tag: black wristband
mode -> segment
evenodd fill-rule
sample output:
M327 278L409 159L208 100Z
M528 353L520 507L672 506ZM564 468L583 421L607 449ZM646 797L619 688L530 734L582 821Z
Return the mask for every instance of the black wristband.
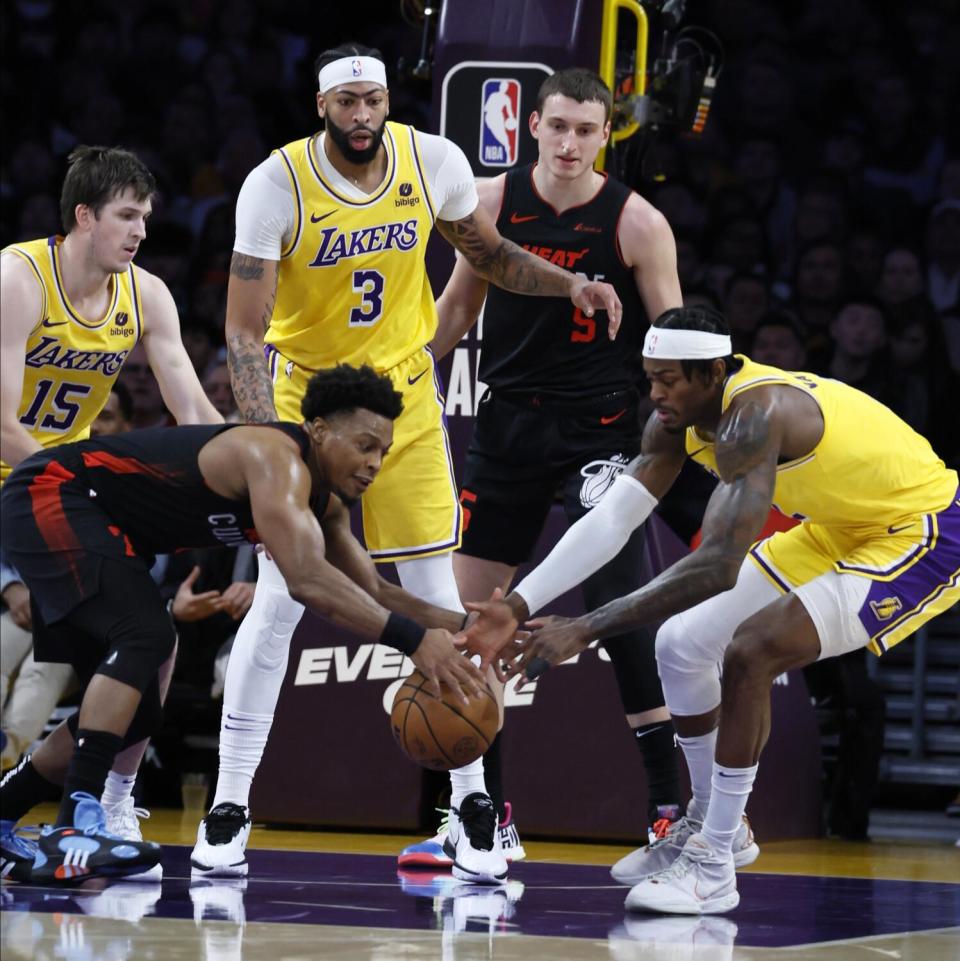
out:
M379 638L380 643L400 651L407 656L412 655L418 649L426 630L413 620L397 613L390 613L385 626Z

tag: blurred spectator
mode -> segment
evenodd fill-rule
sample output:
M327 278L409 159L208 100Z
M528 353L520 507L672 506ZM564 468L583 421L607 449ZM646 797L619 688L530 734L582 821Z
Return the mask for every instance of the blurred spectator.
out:
M888 320L884 307L877 301L864 298L849 302L840 309L830 327L834 347L826 363L815 363L814 370L844 382L878 398L884 394L886 383L886 374L881 353L886 344Z
M892 309L889 335L890 377L882 399L902 418L916 430L928 438L936 451L950 463L960 451L960 421L955 404L936 403L935 397L960 399L960 383L950 364L946 341L938 316L924 296L918 296Z
M889 249L884 257L879 286L876 294L882 302L889 306L902 303L924 293L924 274L919 256L912 250L902 245Z
M956 372L960 372L960 300L949 308L941 312L940 317L941 326L948 348L948 353L952 369Z
M937 310L943 310L960 301L960 198L940 201L932 210L927 225L925 251L928 265L926 289L930 300Z
M850 296L874 296L880 283L884 258L884 243L879 233L867 226L858 226L852 230L845 247L845 269Z
M213 405L226 421L232 421L238 419L238 413L231 385L229 370L225 362L215 364L208 369L202 381L202 385Z
M122 384L128 390L133 402L134 412L131 425L136 429L171 424L170 416L164 404L158 383L150 367L142 342L138 342L128 355L121 369L117 382Z
M752 345L748 353L752 360L788 371L803 371L807 369L807 355L803 333L793 316L782 309L775 308L766 312L760 319L754 332Z
M727 283L723 303L723 313L730 327L735 353L745 353L750 345L756 325L769 306L769 293L766 282L762 277L749 273L739 273L733 275Z
M842 250L833 242L814 242L800 253L797 263L793 288L793 307L800 322L811 335L823 334L832 322L844 293L844 268Z
M195 371L202 382L207 369L216 361L220 337L210 325L194 320L188 320L181 326L181 337Z
M69 688L74 678L72 667L68 664L37 662L33 655L32 622L29 591L0 551L0 593L4 606L0 619L0 726L3 735L0 753L0 771L15 766L19 757L39 736L57 704Z
M91 425L90 430L91 436L113 435L123 433L131 429L134 417L134 405L132 397L126 386L118 381L113 384L111 392L99 414Z

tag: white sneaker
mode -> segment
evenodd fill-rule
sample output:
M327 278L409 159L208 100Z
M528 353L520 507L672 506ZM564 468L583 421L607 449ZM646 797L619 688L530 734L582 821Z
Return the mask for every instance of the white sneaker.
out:
M477 792L469 795L461 802L459 809L451 805L447 838L444 844L444 852L452 859L452 874L460 880L494 884L503 880L507 873L507 863L502 850L496 812L488 795Z
M669 827L665 836L628 854L615 863L611 869L611 876L620 883L634 885L669 868L679 857L688 839L694 834L702 830L702 817L691 799L685 816L676 821ZM743 816L741 825L733 841L733 856L735 867L741 868L754 862L759 855L760 848L756 843L747 817Z
M251 822L247 809L231 802L223 802L212 809L199 825L196 844L191 856L192 877L234 878L247 876L248 864L244 854L251 828Z
M635 885L625 898L625 907L630 910L675 914L720 914L735 909L739 903L733 857L718 855L710 846L702 834L696 833L689 837L680 855L672 865L664 871Z
M102 805L105 816L106 830L126 840L142 842L143 837L139 821L151 818L148 809L136 806L132 795L122 801L114 805ZM124 881L153 883L161 881L163 876L162 864L158 863L146 871L119 879Z
M405 847L398 857L398 867L406 869L420 867L439 869L452 867L452 859L445 853L444 846L447 838L450 809L438 809L441 816L437 834L432 838ZM526 857L512 813L512 806L510 802L505 802L506 815L503 821L498 824L498 831L502 852L508 864Z

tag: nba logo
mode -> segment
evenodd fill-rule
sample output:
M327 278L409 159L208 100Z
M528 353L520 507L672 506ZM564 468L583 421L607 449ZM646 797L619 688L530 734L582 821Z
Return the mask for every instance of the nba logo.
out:
M518 152L518 113L520 102L520 82L514 79L490 78L484 81L482 89L479 160L486 167L510 167L516 163Z
M354 59L352 62L352 72L353 76L361 76L362 72L362 62L358 59Z

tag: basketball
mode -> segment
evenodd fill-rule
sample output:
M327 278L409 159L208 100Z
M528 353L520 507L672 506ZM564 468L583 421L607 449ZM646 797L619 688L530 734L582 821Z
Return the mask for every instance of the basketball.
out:
M426 768L442 771L463 767L484 754L496 736L499 716L497 701L486 684L480 697L471 697L467 705L445 685L441 684L441 697L437 699L428 685L426 677L417 670L404 681L396 694L391 711L391 727L395 738L403 751L412 761Z

